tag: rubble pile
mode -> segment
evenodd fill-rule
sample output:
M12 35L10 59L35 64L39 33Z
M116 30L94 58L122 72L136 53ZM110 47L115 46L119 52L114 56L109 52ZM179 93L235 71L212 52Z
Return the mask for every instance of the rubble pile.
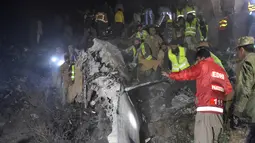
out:
M139 130L130 134L126 133L130 127L125 122L126 112L132 109L132 105L130 105L127 93L124 92L124 87L126 82L129 78L123 57L117 47L108 42L99 40L100 39L94 39L94 45L85 52L80 53L77 63L83 70L84 80L84 92L77 99L78 102L85 102L91 98L87 91L93 87L93 89L96 93L97 97L92 101L97 105L106 112L107 117L110 119L111 123L112 132L108 136L108 143L116 143L121 141L123 143L128 143L130 138L138 143L139 141ZM100 130L97 132L105 132L104 128L97 128ZM136 113L134 110L132 113Z
M184 143L187 142L187 143L191 141L193 137L194 119L195 110L194 101L195 98L194 93L194 89L193 91L189 88L191 84L187 84L187 82L183 83L176 83L172 84L166 83L160 83L156 85L149 87L145 87L138 91L138 108L140 108L144 118L143 119L145 123L142 129L145 134L146 138L152 142L150 143L156 143L160 142L169 143L175 143L180 142Z

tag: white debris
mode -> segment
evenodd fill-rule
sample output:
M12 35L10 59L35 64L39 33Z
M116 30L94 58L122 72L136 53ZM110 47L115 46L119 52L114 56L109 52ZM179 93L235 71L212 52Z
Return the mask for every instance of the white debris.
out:
M184 94L180 94L176 96L172 99L172 108L179 109L185 106L190 103L194 102L194 98L192 98Z
M84 83L86 84L84 87L84 93L83 98L87 99L87 92L92 85L97 87L92 89L97 92L97 98L89 103L94 105L99 103L106 111L107 117L111 120L112 124L112 131L108 138L108 143L117 143L120 141L123 143L128 143L130 137L127 137L130 135L136 143L139 143L139 133L132 131L129 126L127 127L123 127L127 121L130 125L126 113L128 111L132 111L132 116L137 117L136 111L133 111L133 106L127 98L128 95L124 93L121 89L123 85L119 82L127 77L126 71L126 67L121 53L117 47L108 42L96 39L94 39L94 45L88 49L87 53L81 51L78 60L76 64L83 68L83 72L85 76ZM139 121L135 121L137 125ZM132 133L126 133L130 131ZM139 128L135 130L139 130Z
M36 114L30 114L30 116L32 119L33 120L38 119L40 117Z

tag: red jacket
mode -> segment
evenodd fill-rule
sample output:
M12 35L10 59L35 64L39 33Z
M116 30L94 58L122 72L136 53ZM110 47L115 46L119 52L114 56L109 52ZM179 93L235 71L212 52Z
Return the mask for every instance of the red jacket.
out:
M182 71L169 74L169 78L176 80L196 80L196 90L197 88L196 99L197 111L200 112L208 112L219 113L223 113L223 101L226 95L230 94L232 91L232 86L224 69L214 62L213 58L210 57L205 59L190 67Z

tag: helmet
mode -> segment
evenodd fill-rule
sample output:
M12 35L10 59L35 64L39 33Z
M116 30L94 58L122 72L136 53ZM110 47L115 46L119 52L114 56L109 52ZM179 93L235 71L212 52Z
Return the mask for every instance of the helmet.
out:
M237 43L237 47L249 45L254 44L254 38L249 36L246 36L239 38Z
M178 45L179 44L178 40L171 40L170 44L173 45Z

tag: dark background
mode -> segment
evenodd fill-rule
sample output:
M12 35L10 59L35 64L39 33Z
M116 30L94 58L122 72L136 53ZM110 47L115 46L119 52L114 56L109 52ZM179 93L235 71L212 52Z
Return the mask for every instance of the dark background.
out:
M84 18L76 10L82 10L84 11L89 8L92 9L99 9L104 5L105 0L8 0L1 3L0 8L1 12L0 13L1 22L0 23L0 39L7 39L13 43L21 43L26 44L29 40L29 32L31 28L31 23L40 19L43 23L45 29L45 25L53 20L55 15L62 15L62 16L67 14L73 18L78 17L81 19ZM106 0L114 9L116 3L123 3L125 12L124 10L125 19L131 21L133 12L139 11L140 7L141 6L145 7L149 7L153 9L155 14L158 7L163 5L166 6L170 6L170 2L171 3L176 1L170 0L156 0L158 1L152 0Z

